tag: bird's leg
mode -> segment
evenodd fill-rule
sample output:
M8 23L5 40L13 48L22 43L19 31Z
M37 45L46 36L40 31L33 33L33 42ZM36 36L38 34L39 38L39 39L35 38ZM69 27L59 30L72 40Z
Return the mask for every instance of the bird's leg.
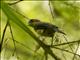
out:
M53 41L55 40L53 40L55 36L55 33L53 33L51 42L51 46L53 45Z
M52 35L51 46L53 45L53 37Z

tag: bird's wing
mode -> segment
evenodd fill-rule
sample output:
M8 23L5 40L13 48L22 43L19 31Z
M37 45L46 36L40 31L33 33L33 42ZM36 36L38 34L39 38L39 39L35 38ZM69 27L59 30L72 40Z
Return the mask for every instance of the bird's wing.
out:
M35 24L37 25L35 27L38 29L46 29L50 27L51 26L47 23L40 22Z
M36 22L36 29L41 29L49 31L48 30L55 32L58 32L64 34L66 34L60 30L59 29L57 26L49 23L42 22L38 22L37 24Z
M43 22L38 22L38 24L37 22L35 26L37 30L38 29L50 29L54 31L57 31L58 29L58 27L52 24Z

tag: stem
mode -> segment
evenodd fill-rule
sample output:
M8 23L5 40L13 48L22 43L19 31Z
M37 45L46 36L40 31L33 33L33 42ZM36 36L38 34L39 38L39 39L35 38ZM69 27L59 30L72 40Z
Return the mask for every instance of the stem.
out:
M72 52L73 52L73 50L69 43L68 44L69 46ZM63 35L64 39L65 37L66 42L68 42L67 38Z
M79 43L78 41L78 46L77 47L74 55L72 60L76 59L75 58L75 54L77 53L79 47Z
M76 40L78 41L75 41L64 43L53 45L49 47L59 46L63 45L72 44L80 42L80 40Z
M16 51L16 47L15 42L12 31L10 23L9 24L10 32L11 34L14 45L14 53Z
M77 54L69 51L67 50L62 49L57 47L53 47L53 48L61 50L72 54L76 55L80 57L80 55Z
M7 3L10 5L14 5L24 0L20 0L18 1L17 1L13 3Z
M48 54L45 50L45 54L44 52L45 56L45 60L48 60Z
M53 11L52 10L50 4L51 6L50 0L49 2L49 6L52 17L54 19Z
M0 45L0 51L1 53L3 43L6 30L8 25L8 20L7 23L3 31L3 33Z

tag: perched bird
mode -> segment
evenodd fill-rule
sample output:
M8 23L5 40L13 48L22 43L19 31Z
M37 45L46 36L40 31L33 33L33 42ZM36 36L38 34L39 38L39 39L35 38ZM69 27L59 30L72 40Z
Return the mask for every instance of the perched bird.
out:
M46 36L50 37L53 36L54 33L57 32L61 33L65 35L65 33L60 30L59 29L58 27L52 24L44 22L39 21L41 20L36 19L32 19L29 21L29 25L33 27L35 31L40 30L42 31L40 32L39 32L42 36Z
M58 27L52 24L44 22L39 21L41 20L35 19L30 19L29 24L32 28L33 27L36 32L42 36L48 37L52 37L52 40L55 33L56 32L60 33L65 35L65 33L60 30L59 29Z

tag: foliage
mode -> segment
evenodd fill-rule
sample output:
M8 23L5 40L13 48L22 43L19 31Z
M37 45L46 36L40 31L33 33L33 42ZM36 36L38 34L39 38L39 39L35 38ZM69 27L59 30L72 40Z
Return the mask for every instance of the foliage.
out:
M1 13L1 34L0 47L1 59L4 60L27 60L25 59L30 60L60 60L79 60L80 58L80 52L79 54L80 48L79 50L80 46L80 17L79 12L80 14L80 6L79 8L80 2L78 1L71 1L73 2L67 1L19 1L16 3L13 1L0 1L1 5L0 9ZM64 31L67 35L66 36L58 33L55 34L54 39L54 44L51 46L50 47L51 39L52 38L46 37L45 42L44 42L39 39L39 35L28 25L28 22L31 18L36 19L38 19L45 22L50 22L48 23L54 24L60 28L64 30ZM40 45L41 48L35 52L33 51L36 49L36 45Z

